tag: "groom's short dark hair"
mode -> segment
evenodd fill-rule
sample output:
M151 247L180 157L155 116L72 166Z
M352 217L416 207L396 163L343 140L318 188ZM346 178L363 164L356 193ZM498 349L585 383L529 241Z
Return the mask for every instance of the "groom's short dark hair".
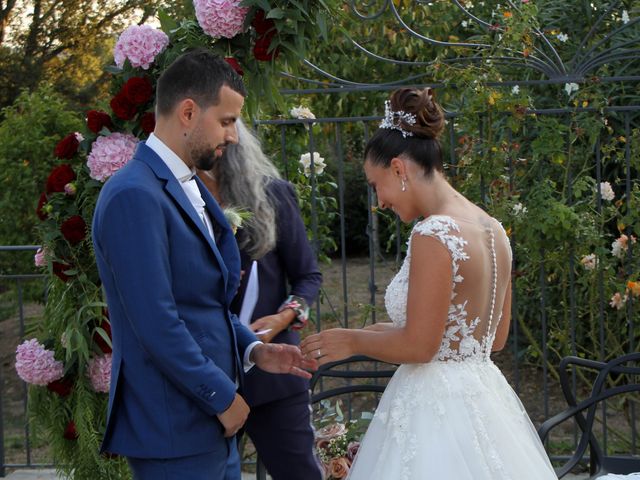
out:
M220 100L220 88L225 85L245 97L247 93L241 78L226 61L217 55L203 48L199 48L183 54L170 64L158 79L156 90L156 112L159 116L171 113L179 102L187 98L194 100L199 107L204 108L218 104Z

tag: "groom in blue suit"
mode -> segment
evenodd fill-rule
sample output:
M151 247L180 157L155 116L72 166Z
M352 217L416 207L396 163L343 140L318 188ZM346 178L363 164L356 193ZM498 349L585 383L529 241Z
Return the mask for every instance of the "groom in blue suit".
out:
M107 425L102 450L126 456L136 480L240 479L240 466L234 435L243 425L250 409L240 394L244 372L254 366L273 373L291 373L308 378L316 363L305 360L296 346L262 343L229 312L229 306L238 289L240 260L235 238L218 204L194 174L196 167L208 171L229 143L238 143L235 122L240 116L246 93L241 80L225 61L205 50L196 50L182 55L170 65L158 80L156 96L156 129L147 141L140 143L133 159L105 183L98 200L93 221L93 237L97 264L106 295L112 327L113 361Z

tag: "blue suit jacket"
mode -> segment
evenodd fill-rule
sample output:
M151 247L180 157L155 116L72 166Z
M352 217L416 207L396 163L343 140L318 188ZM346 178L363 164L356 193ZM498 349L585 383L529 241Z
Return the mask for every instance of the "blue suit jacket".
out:
M99 196L93 220L93 237L97 263L107 300L113 336L113 362L107 426L102 447L105 451L141 458L170 458L190 455L227 448L222 426L215 415L230 406L236 391L236 379L242 379L241 359L247 346L257 338L228 311L238 286L240 261L236 242L220 208L202 184L198 183L215 231L216 243L212 240L176 178L152 149L141 143L131 161L106 182Z

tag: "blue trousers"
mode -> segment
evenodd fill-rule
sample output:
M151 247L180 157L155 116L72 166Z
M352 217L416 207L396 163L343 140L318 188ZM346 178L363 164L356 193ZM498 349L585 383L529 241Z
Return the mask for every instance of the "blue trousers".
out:
M268 472L274 480L319 480L323 478L320 465L314 454L314 434L310 421L310 400L308 391L294 396L251 408L245 428Z
M240 480L241 476L240 465L240 458L238 452L236 438L226 439L227 449L222 449L222 454L218 451L184 457L161 459L153 459L126 457L133 474L134 480Z

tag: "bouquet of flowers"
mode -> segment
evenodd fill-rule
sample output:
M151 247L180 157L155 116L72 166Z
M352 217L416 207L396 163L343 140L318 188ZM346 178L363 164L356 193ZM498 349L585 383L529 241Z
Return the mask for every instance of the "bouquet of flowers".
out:
M323 414L319 422L320 427L315 433L316 450L324 468L327 480L339 480L347 477L360 445L360 440L372 417L371 413L362 411L360 419L345 420L339 401L333 407L326 401L320 403Z

